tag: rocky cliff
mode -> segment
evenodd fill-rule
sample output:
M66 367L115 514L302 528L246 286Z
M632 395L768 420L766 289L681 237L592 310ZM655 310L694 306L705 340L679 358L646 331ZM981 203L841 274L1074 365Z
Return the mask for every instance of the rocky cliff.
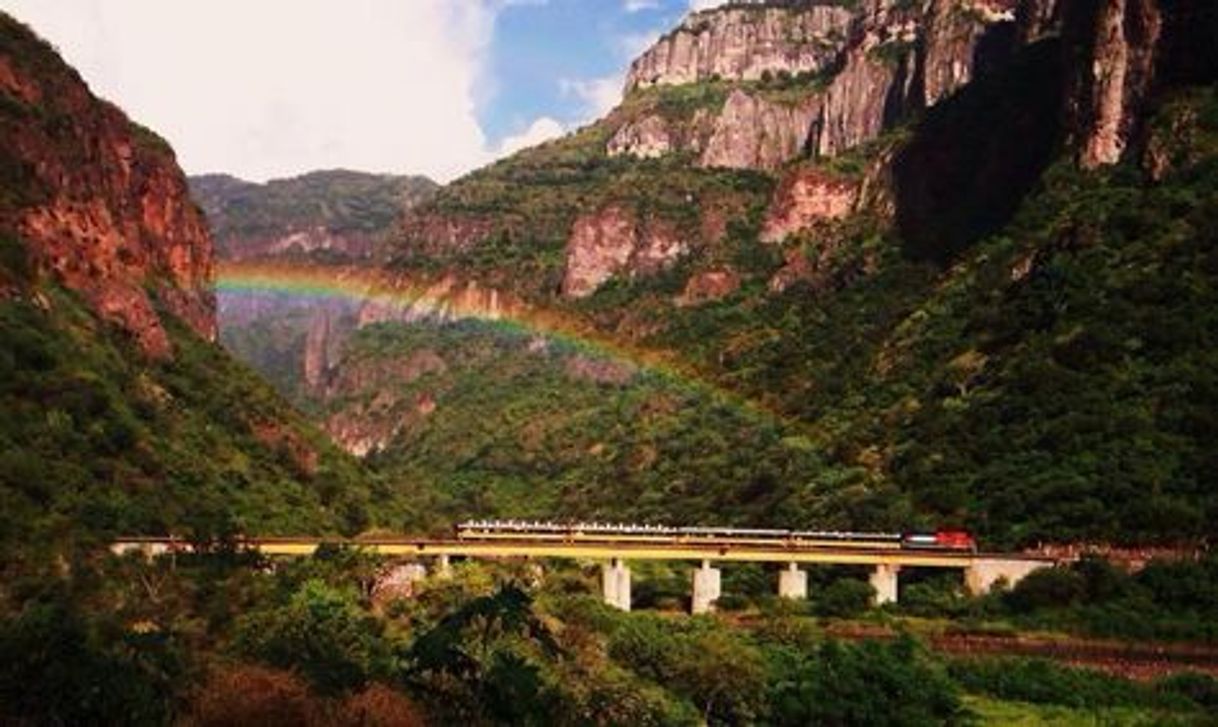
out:
M212 243L202 216L189 198L186 181L169 146L154 133L130 121L119 109L93 95L76 72L60 60L51 48L10 17L0 16L3 44L0 48L0 171L5 191L0 200L0 232L20 236L35 267L81 295L102 318L117 324L132 335L146 354L162 359L173 354L159 311L165 310L188 323L200 336L215 338Z
M835 60L837 52L849 33L854 17L849 10L831 3L760 2L748 3L733 2L722 8L690 14L678 27L666 35L632 63L626 82L627 91L658 85L684 84L714 79L735 80L757 80L767 73L819 73Z
M206 540L241 529L253 532L356 532L368 524L366 473L258 378L210 341L216 334L211 238L168 144L109 104L94 97L76 72L28 28L0 12L0 412L0 549L7 573L17 566L58 579L66 572L54 563L87 562L79 544L105 542L119 533L169 533Z
M736 86L719 106L702 110L695 122L651 113L622 123L609 147L609 153L653 157L676 151L694 152L703 166L773 170L806 152L829 158L874 138L912 114L947 97L976 77L1001 65L1016 46L1016 0L926 0L917 4L870 0L848 9L835 3L773 2L737 4L693 14L634 62L627 83L627 93L651 87L711 83ZM1047 23L1048 10L1028 18L1026 24Z

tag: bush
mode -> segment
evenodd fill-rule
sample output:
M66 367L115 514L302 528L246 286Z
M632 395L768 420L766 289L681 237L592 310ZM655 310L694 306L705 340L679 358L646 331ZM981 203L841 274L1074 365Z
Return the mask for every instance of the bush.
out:
M814 597L812 608L817 615L824 617L848 618L866 611L872 603L875 596L875 590L869 583L851 578L842 578L834 581L826 588Z
M363 611L352 593L334 588L321 581L311 580L291 595L286 605L255 612L242 619L237 628L236 648L240 653L280 668L299 670L322 694L332 695L363 687L373 675L386 673L391 644L382 637L383 628L377 619Z
M890 644L873 642L851 645L829 641L791 675L776 684L770 698L770 722L777 725L899 725L962 724L967 720L955 686L912 640L906 637Z
M1019 613L1028 613L1039 609L1061 607L1067 607L1078 604L1084 597L1087 591L1087 583L1083 576L1068 568L1057 567L1046 569L1036 570L1018 582L1014 588L1006 595L1005 599L1010 608Z
M1158 690L1165 693L1183 696L1209 711L1218 713L1218 680L1211 675L1194 672L1182 672L1159 680L1156 685Z
M1159 700L1152 691L1130 681L1098 672L1061 666L1043 659L962 659L950 663L949 670L952 677L967 691L987 695L1000 699L1089 709L1128 706L1157 706L1169 700Z
M169 720L176 681L184 671L184 663L166 636L156 632L141 633L118 629L87 619L73 609L55 603L30 605L18 618L0 624L0 722L22 724L161 724Z

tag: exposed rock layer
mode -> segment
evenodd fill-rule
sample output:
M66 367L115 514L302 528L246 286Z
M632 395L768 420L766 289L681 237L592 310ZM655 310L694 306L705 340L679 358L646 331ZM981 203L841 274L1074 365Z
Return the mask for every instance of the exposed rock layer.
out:
M686 251L686 246L670 225L659 220L639 220L634 212L617 205L611 205L597 212L582 216L575 221L567 247L566 271L562 288L563 294L570 298L580 298L589 295L616 274L651 274L663 269Z
M208 340L215 337L212 245L204 220L188 196L186 181L169 147L151 132L134 124L116 107L93 96L79 76L35 36L10 18L0 15L6 34L17 40L0 50L0 158L9 192L0 202L0 228L21 236L36 267L82 295L99 315L127 330L146 354L163 359L173 353L157 308L175 314Z
M690 14L679 27L665 36L632 63L626 82L627 91L657 85L681 84L720 78L727 80L757 80L766 72L813 73L820 71L833 61L836 52L847 37L853 14L845 8L829 6L781 7L760 4L756 7L734 5L726 8Z

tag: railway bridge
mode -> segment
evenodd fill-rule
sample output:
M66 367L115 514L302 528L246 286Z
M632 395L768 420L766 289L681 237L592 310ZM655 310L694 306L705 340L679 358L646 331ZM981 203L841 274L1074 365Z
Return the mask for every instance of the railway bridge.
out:
M526 534L513 534L509 537L487 540L466 539L362 538L342 540L314 538L249 538L238 541L241 546L272 557L310 556L322 543L352 546L397 561L394 577L400 582L425 578L429 564L439 577L449 573L451 558L484 559L532 559L555 558L602 562L602 590L605 603L627 611L631 606L631 561L684 561L698 563L691 580L693 613L707 613L722 594L719 563L768 563L786 566L778 573L777 594L788 599L807 598L808 582L804 565L846 565L868 567L877 605L898 601L898 579L902 568L936 568L962 571L966 588L973 594L987 593L1000 579L1011 586L1036 569L1055 565L1058 561L1044 557L963 551L905 549L847 542L832 544L793 544L751 539L673 539L616 540L608 536L587 535L578 539L530 537ZM167 538L126 538L111 544L115 553L140 552L150 556L191 550L185 541Z

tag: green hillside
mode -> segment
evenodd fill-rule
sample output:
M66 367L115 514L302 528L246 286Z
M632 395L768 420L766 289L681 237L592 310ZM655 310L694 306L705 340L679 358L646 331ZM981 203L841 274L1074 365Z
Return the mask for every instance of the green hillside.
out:
M589 322L605 335L676 357L702 378L756 403L806 432L821 458L817 476L784 478L780 486L816 502L793 518L802 522L836 512L858 526L872 524L875 500L885 513L904 513L906 526L929 522L969 527L995 545L1028 544L1043 540L1188 541L1214 534L1218 501L1208 480L1215 464L1206 433L1215 429L1213 233L1207 221L1214 219L1216 104L1213 89L1180 92L1163 103L1152 125L1179 136L1181 122L1189 125L1166 177L1153 181L1137 155L1114 169L1078 172L1063 153L1020 204L1013 220L940 264L915 254L884 218L864 214L804 231L781 247L758 242L760 207L772 183L763 175L694 170L673 159L644 162L604 158L600 126L520 154L445 188L425 209L460 216L491 210L508 224L505 232L454 257L423 253L407 245L396 264L410 270L458 269ZM647 215L688 215L709 203L743 209L721 241L706 242L666 274L614 281L586 300L572 302L556 297L564 231L576 211L620 201ZM486 401L442 408L422 430L400 444L426 462L449 430L444 455L475 451L478 472L496 482L521 468L490 455L503 432L485 432ZM512 392L493 409L501 414L522 405L537 421L562 420L565 404L538 413L530 388L503 386L500 369L474 366L462 373L469 391ZM741 275L742 285L729 297L697 307L674 304L691 274L726 264ZM883 143L825 164L833 174L861 174L875 156L922 133L918 126ZM757 471L786 472L760 449L751 455L752 472L721 476L744 501ZM777 293L768 284L779 270L801 256L814 272ZM522 513L496 485L473 512ZM782 520L781 510L743 508L725 516L762 524ZM618 504L598 511L624 516L638 513L634 489L623 488ZM607 445L612 452L637 446L635 430L621 430ZM703 514L674 497L668 511L695 520ZM548 476L543 456L528 477ZM557 472L585 474L586 461ZM664 491L658 482L645 488L650 498ZM396 473L401 457L380 464ZM716 429L729 438L737 430L730 424ZM711 506L705 516L726 517Z

